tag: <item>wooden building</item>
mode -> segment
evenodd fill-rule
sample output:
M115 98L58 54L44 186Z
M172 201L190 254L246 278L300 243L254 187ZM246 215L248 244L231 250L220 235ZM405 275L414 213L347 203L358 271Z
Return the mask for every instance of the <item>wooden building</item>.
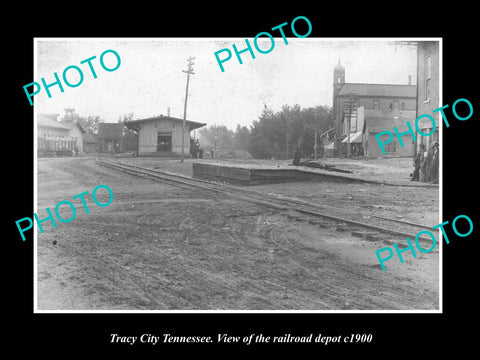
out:
M83 152L83 136L86 132L77 121L57 121L59 114L37 114L37 149L53 149L57 150L63 148L68 148L70 151L74 149L79 152Z
M81 153L85 152L84 146L85 144L84 138L87 132L86 131L81 124L79 115L75 111L75 109L71 108L64 108L65 113L59 122L69 128L69 135L76 140L76 144L78 152Z
M90 132L88 132L84 134L83 139L83 152L88 153L94 153L98 152L98 143L97 134L94 134Z
M416 111L412 110L402 110L394 109L390 110L370 109L366 109L362 106L355 110L355 116L350 119L350 126L344 126L350 129L350 137L346 131L347 136L341 141L343 146L350 144L352 150L351 155L362 155L368 157L411 157L413 154L413 137L408 133L401 137L403 145L402 147L393 131L395 126L400 133L408 132L407 121L414 127ZM385 155L382 151L375 135L388 131L394 134L392 141L384 145ZM380 138L381 141L386 143L389 138L389 134L383 134Z
M176 155L180 155L182 150L182 135L183 119L160 115L159 116L125 122L127 128L137 130L139 135L138 140L138 149L139 155L163 155L167 154ZM190 151L190 132L206 125L205 123L202 123L186 120L186 127L184 135L184 155L188 158Z
M365 125L363 133L364 137L364 155L368 157L412 157L414 144L412 135L408 132L407 120L414 128L415 118L415 111L411 110L396 110L388 111L365 109ZM377 139L376 135L385 131L389 131L393 133L393 137L392 141L384 145L385 154L383 154ZM393 129L395 126L400 133L407 133L401 137L403 145L402 147ZM386 142L390 138L388 134L383 134L380 138L381 142Z
M37 137L69 137L70 127L56 120L57 115L51 114L37 114Z
M106 153L117 154L123 152L123 141L124 137L123 134L123 130L124 124L120 123L100 123L97 137L98 139L98 151L101 153Z

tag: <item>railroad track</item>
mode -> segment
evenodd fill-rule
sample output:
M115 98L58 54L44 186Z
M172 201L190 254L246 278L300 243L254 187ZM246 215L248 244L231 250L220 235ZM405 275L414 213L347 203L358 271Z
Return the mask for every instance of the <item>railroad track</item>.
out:
M235 197L242 200L267 206L279 210L288 211L291 217L321 224L321 218L336 222L339 230L347 225L361 236L374 236L379 233L384 234L398 235L408 237L413 241L415 237L420 231L429 230L433 232L432 228L429 226L372 214L365 215L355 211L307 201L301 199L275 194L262 192L252 189L197 179L131 164L121 163L114 161L109 158L99 158L96 163L110 168L137 176L148 178L179 187L188 188L193 187L212 192ZM431 242L431 237L423 235L419 239ZM362 229L368 229L374 233L361 233Z

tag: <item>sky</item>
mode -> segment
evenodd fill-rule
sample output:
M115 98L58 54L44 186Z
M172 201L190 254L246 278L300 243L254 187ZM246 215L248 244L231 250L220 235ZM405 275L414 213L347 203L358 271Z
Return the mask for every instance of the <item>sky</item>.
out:
M36 113L55 113L63 115L65 108L74 108L80 116L99 116L107 122L116 122L122 115L132 113L135 120L162 114L166 115L169 106L171 116L183 119L186 82L187 57L194 57L193 73L190 77L186 119L212 125L224 125L233 130L239 125L248 127L259 117L265 104L276 112L284 105L298 104L302 107L325 105L332 106L332 94L333 70L339 59L346 70L346 82L408 84L408 76L412 75L412 84L416 84L416 47L407 45L395 46L392 41L401 39L360 39L287 38L288 44L280 37L275 39L273 50L266 54L259 53L254 46L253 39L249 39L255 55L254 60L248 51L241 54L243 64L239 63L232 48L234 43L240 51L246 47L245 38L206 38L202 39L164 38L129 38L125 39L107 38L35 38L34 81L41 83L41 77L49 84L55 81L54 72L61 78L64 89L63 94L57 85L50 88L52 98L48 98L44 87L34 99ZM83 71L84 81L77 87L67 87L62 78L63 70L70 65L78 66ZM121 63L117 70L109 72L102 68L99 61L100 55L107 50L114 50L120 55ZM227 47L232 53L231 59L223 63L225 71L221 72L214 53ZM266 50L272 45L268 37L260 37L258 43L259 49ZM114 67L117 61L112 53L107 53L104 58L107 67ZM67 79L74 84L79 80L76 70L67 70ZM94 79L87 63L79 63L93 56L97 57L91 61L97 75ZM225 52L218 55L222 58L226 56Z

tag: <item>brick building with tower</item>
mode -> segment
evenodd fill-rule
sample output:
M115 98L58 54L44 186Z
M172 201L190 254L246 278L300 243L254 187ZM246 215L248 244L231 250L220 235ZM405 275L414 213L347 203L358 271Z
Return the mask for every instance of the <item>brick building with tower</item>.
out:
M346 156L354 153L371 157L382 156L374 135L382 129L392 131L395 125L399 130L403 128L407 120L414 124L417 104L417 87L411 84L411 77L408 78L408 84L383 84L361 83L345 83L345 68L340 61L334 68L333 81L333 105L334 127L334 140L327 146L326 153L331 156ZM403 139L404 146L399 146L397 138L390 144L386 156L413 156L413 139L407 135ZM359 108L363 109L361 114L359 116Z

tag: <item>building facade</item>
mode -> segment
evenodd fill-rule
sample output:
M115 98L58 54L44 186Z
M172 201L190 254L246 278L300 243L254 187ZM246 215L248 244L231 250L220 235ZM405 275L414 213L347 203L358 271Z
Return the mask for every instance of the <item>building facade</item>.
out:
M94 133L87 132L83 137L83 152L88 153L94 153L98 152L98 141L97 134L92 134Z
M333 151L333 156L343 156L349 153L355 145L350 144L362 144L361 153L367 156L377 156L378 144L373 144L371 140L372 134L386 124L387 119L391 119L391 126L387 126L386 130L393 131L393 127L397 124L403 128L400 122L404 120L415 121L416 107L416 86L411 84L411 78L408 79L409 84L387 84L345 83L345 68L339 62L334 69L333 98L333 109L335 136L333 141L329 146ZM413 156L412 146L413 138L408 146L389 153L389 156ZM359 110L364 111L363 115L362 129L358 124L360 116ZM381 122L382 126L374 126L375 121ZM371 132L366 133L367 126ZM402 120L398 121L399 116Z
M370 157L412 157L414 144L412 135L408 133L407 120L411 125L415 118L416 111L412 110L396 110L388 111L372 109L365 109L365 115L364 142L365 156ZM385 143L383 146L385 153L384 155L377 139L377 135L385 131L393 132L392 140L388 142L391 137L387 134L380 135L380 142ZM404 133L401 138L402 143L400 143L392 128L396 127L399 133Z
M61 137L65 138L69 137L70 128L64 124L56 120L57 115L51 114L37 114L37 137L53 138L57 137Z
M434 110L440 107L440 70L439 66L440 46L440 41L422 41L417 43L417 89L418 99L416 111L417 111L417 117L424 114L429 114L435 119L436 129L431 135L425 137L418 134L415 150L416 153L421 143L425 145L428 150L435 142L439 142L439 134L440 116L439 112L433 113ZM418 123L418 128L425 134L430 133L433 127L432 122L424 117Z
M97 137L98 139L98 151L101 153L106 153L117 154L123 152L123 138L124 140L123 132L124 124L120 123L100 123Z
M67 146L69 148L75 149L76 152L83 152L83 136L86 132L79 123L75 121L57 121L59 114L37 114L37 149L52 149L56 150Z
M84 152L84 141L83 139L86 133L85 129L81 125L79 116L75 113L75 109L71 108L66 108L63 118L61 118L60 123L61 123L69 128L69 135L76 140L77 151L81 153Z
M139 155L146 154L152 155L158 153L159 155L168 153L180 155L182 151L182 136L183 120L172 117L160 115L160 116L132 121L128 121L126 125L128 128L137 130L139 135L138 138L138 148ZM184 156L189 156L190 150L190 132L198 128L205 126L207 124L186 120L186 127L183 140L184 152Z

